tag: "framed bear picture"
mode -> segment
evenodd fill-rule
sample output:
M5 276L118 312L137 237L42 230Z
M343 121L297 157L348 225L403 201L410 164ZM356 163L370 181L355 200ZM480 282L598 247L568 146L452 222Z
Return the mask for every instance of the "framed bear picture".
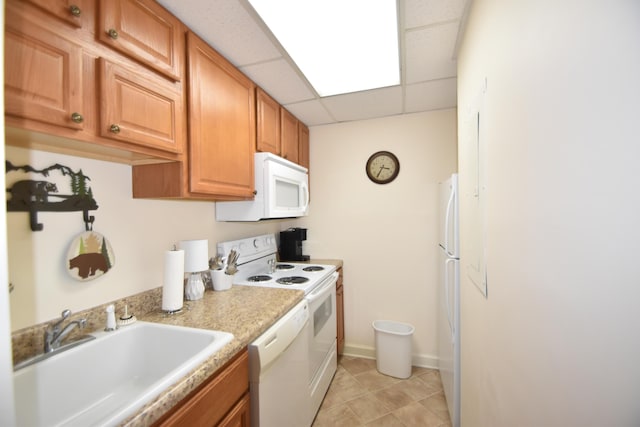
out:
M92 280L105 274L115 265L115 258L113 250L107 239L101 234L91 230L80 234L70 244L67 257L67 270L72 277L81 281L87 281Z

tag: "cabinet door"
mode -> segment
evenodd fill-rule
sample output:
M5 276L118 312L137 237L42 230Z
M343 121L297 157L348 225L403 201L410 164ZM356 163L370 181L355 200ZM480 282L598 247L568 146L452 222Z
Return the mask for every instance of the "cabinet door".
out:
M232 410L218 425L218 427L250 427L250 405L249 394L246 394L236 405Z
M255 120L255 85L225 59L194 34L188 32L189 130L189 146L190 192L225 196L249 198L253 197L254 185L254 160L256 131Z
M128 56L143 63L170 78L177 81L181 80L183 75L184 35L183 27L180 21L154 1L150 0L100 0L100 15L98 21L98 37L100 41Z
M239 425L237 420L248 419L248 414L242 415L245 409L248 413L249 401L249 375L248 352L244 349L243 352L209 380L199 389L180 403L163 418L157 421L154 426L172 427L187 426L212 426L221 424L230 426Z
M181 153L186 137L184 106L183 94L166 81L152 74L139 74L100 58L101 109L100 136L176 153Z
M26 2L30 3L38 7L59 19L76 28L81 28L86 25L86 21L91 15L87 13L86 0L27 0Z
M5 114L73 129L83 129L83 72L82 47L42 27L26 13L20 14L7 7L6 11L5 44Z
M281 107L280 111L281 123L281 155L282 157L295 163L298 163L298 121L295 116L294 116L285 109Z
M298 144L298 163L303 166L309 169L310 162L309 153L309 131L308 127L300 122L298 122L298 137L299 135Z
M256 92L257 118L257 151L266 152L270 152L280 156L280 105L272 98L261 89L257 87Z

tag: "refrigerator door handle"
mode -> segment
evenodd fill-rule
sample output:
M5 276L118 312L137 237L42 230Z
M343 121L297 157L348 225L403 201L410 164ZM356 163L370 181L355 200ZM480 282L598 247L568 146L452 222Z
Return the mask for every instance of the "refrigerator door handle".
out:
M452 255L453 253L450 244L449 240L450 234L450 219L453 214L452 208L454 203L455 193L454 191L450 191L449 199L447 205L445 216L444 242L445 248L444 248L448 255Z
M449 258L445 261L444 272L444 276L445 298L447 318L451 335L451 342L454 343L455 341L455 333L453 324L452 320L451 307L449 295L450 295L449 282L449 267L450 263L455 263L457 260Z

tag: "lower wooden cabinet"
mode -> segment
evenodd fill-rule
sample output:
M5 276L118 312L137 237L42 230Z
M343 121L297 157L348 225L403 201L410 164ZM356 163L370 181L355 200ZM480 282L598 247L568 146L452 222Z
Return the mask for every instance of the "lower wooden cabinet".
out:
M336 285L336 303L337 325L337 350L338 354L342 354L345 342L344 323L344 297L343 276L343 272L342 267L337 270L339 275Z
M249 427L250 421L249 375L248 356L248 351L245 349L225 366L221 371L213 376L175 407L166 415L155 423L154 426L200 426Z

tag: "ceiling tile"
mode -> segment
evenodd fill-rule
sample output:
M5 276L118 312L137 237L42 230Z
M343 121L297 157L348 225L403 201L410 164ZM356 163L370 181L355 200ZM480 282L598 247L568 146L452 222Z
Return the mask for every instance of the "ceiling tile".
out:
M335 121L328 112L319 100L313 100L297 103L283 105L288 110L300 120L308 126L318 125L331 123Z
M277 100L280 104L284 104L313 99L315 96L303 80L286 60L282 59L266 62L239 68L242 72L252 79L256 84L264 89L272 97Z
M456 107L457 103L457 78L450 78L409 85L406 87L405 112L408 113Z
M440 22L460 19L464 10L466 0L406 0L404 4L404 21L405 28L413 28L430 25Z
M322 102L336 120L340 122L344 121L359 120L394 115L402 113L402 89L399 85L391 87L337 96L322 98Z
M159 0L157 1L188 25L193 31L232 63L237 66L255 63L280 57L282 54L238 0Z
M458 28L458 23L450 23L405 33L406 71L405 77L407 84L436 79L452 77L456 76L456 62L453 58Z

